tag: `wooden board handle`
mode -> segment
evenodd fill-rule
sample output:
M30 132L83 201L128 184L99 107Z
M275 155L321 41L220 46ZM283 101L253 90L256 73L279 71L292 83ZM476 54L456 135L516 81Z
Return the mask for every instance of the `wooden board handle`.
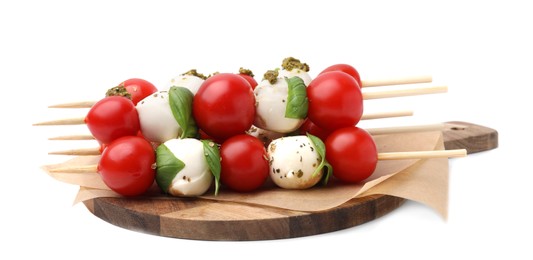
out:
M446 150L459 149L466 149L469 155L470 154L490 150L498 147L498 132L495 130L487 127L465 122L457 121L450 122L446 122L444 130L443 129L444 142Z

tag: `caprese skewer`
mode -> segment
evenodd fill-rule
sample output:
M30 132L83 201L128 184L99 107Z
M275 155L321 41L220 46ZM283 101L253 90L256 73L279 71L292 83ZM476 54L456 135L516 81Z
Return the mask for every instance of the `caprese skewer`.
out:
M253 79L253 74L242 69L239 74L218 73L206 79L194 70L172 79L167 90L141 92L145 96L140 100L133 98L132 90L127 89L124 84L111 90L109 96L93 104L87 116L82 119L44 122L37 125L86 123L91 133L106 148L94 153L85 150L85 154L101 154L100 163L95 167L85 167L84 171L96 170L110 189L126 196L135 196L144 193L155 179L162 192L175 196L200 196L211 188L214 180L216 194L221 180L227 188L243 192L260 188L264 181L264 176L269 175L274 183L280 187L290 189L306 189L314 186L321 180L327 181L333 168L333 176L345 182L359 182L365 180L374 170L378 159L392 159L465 156L465 150L404 154L378 154L370 133L355 126L363 117L363 107L362 100L398 96L439 93L445 92L447 87L436 87L378 92L362 92L360 87L365 87L356 70L342 65L329 67L312 80L308 73L309 66L292 57L283 60L282 69L267 72L263 80L256 86L245 75ZM284 136L296 133L307 120L326 130L327 134L318 138L312 134L293 136ZM142 147L139 163L128 165L131 158L120 158L120 149L132 149L137 146ZM352 139L348 149L338 144L339 136ZM197 140L200 130L218 142ZM244 179L244 171L246 176L256 176L245 181L247 185L242 185L235 180ZM145 175L142 185L133 183L136 177ZM114 174L132 182L124 184L115 179ZM53 169L57 172L73 172L77 169ZM260 140L251 136L260 132L265 140ZM253 166L241 162L254 162Z

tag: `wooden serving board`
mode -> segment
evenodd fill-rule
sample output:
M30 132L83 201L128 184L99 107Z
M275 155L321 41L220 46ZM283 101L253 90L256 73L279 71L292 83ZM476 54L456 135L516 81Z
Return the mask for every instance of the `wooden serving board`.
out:
M269 207L191 198L151 198L147 199L101 198L92 199L84 202L87 208L96 216L112 224L131 230L157 235L178 238L205 240L260 240L290 238L319 234L343 229L359 225L375 219L388 213L402 205L405 200L401 198L385 195L374 195L368 197L353 199L337 207L319 212L302 212ZM486 127L463 122L448 122L443 132L445 149L467 149L469 154L493 149L498 146L498 136L497 131Z

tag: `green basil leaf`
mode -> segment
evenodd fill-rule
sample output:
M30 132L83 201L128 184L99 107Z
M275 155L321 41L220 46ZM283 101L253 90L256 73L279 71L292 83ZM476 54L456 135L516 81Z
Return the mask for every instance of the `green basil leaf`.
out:
M326 173L323 178L322 181L322 183L324 186L327 185L328 182L333 172L333 168L331 164L325 160L324 166L326 169Z
M221 160L219 149L216 143L210 140L200 140L203 144L204 151L204 155L209 168L215 179L215 195L218 195L219 188L220 184Z
M161 189L167 194L173 180L176 176L185 166L184 162L175 157L173 153L162 143L156 150L156 166L157 164L156 173L156 182Z
M287 118L299 119L303 119L307 117L308 107L308 100L307 96L306 87L302 79L298 77L293 77L286 80L288 84L288 95L286 107L285 116Z
M325 166L326 168L326 173L323 178L323 184L326 185L330 177L333 172L333 168L326 159L326 151L325 146L321 139L315 136L308 133L307 132L307 136L311 141L317 152L320 156L321 157L321 161L320 163L313 174L313 176L314 176L320 172Z
M198 131L197 127L192 114L192 104L194 95L189 89L182 87L172 86L169 91L169 102L172 113L177 122L181 128L182 132L179 138L192 138L196 136Z

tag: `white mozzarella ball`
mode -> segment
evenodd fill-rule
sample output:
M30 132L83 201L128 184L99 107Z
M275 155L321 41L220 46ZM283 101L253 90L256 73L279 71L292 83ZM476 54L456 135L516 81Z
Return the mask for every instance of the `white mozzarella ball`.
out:
M289 71L284 69L283 69L279 71L279 77L284 77L291 78L295 76L300 77L303 81L305 85L306 86L307 86L311 83L312 79L308 72L305 71L300 69L293 69Z
M321 157L317 152L310 139L306 136L295 136L279 138L271 142L267 149L270 162L270 177L277 186L287 189L306 189L312 187L321 180L323 173L321 171L313 175L320 163Z
M288 82L283 78L278 78L276 83L272 84L266 80L261 81L255 89L254 92L256 103L256 116L254 121L254 125L260 128L279 133L289 133L295 131L303 124L304 120L300 119L286 118L285 114L288 96Z
M181 128L175 119L170 108L168 91L159 91L145 98L138 103L136 107L139 117L141 130L145 138L150 141L155 142L162 143L168 140L176 138L180 135Z
M189 89L193 94L194 96L198 91L198 90L204 81L205 80L201 78L193 75L180 75L170 80L170 84L168 85L168 89L169 89L173 86L183 87Z
M183 162L185 166L173 179L168 191L172 196L198 196L204 194L210 187L213 179L213 175L209 169L208 165L204 156L203 144L200 140L189 138L183 139L173 139L166 142L164 144L174 155L177 158Z

